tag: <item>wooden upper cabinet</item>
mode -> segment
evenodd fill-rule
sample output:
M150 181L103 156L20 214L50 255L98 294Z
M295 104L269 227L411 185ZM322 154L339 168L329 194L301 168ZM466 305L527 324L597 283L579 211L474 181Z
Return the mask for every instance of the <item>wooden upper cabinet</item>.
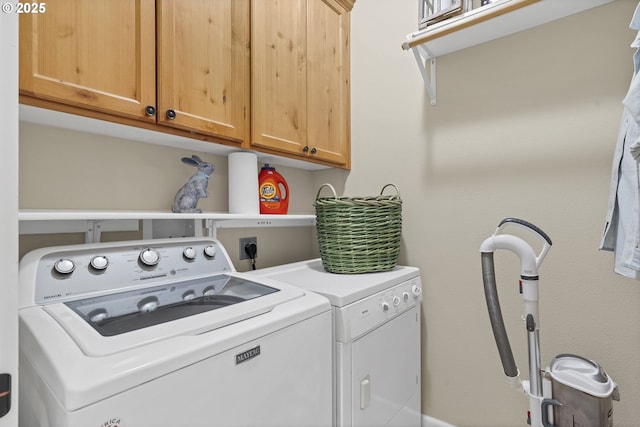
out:
M350 25L349 14L334 1L324 0L312 0L308 2L307 19L308 35L307 46L307 71L308 143L311 150L316 149L315 156L339 165L348 165L350 161L350 66L349 49Z
M252 132L251 145L259 148L292 154L347 168L350 168L350 119L349 14L341 2L334 0L253 0L251 21L252 39L251 63L252 67Z
M20 41L19 45L20 65L20 92L27 95L126 117L154 121L154 117L145 116L145 106L155 106L156 89L155 78L155 0L49 0L45 14L20 14Z
M48 0L45 13L20 15L20 88L21 102L134 126L302 159L344 168L350 168L350 121L349 12L355 0Z
M302 155L303 147L307 146L307 107L306 8L307 0L253 0L252 5L252 16L251 21L252 41L251 45L252 85L252 145Z
M158 32L158 55L157 60L158 74L158 123L193 131L220 136L241 142L249 137L250 67L250 0L159 0L157 14Z
M20 94L112 115L166 125L194 133L219 137L238 145L248 140L250 128L249 113L250 89L250 0L65 0L50 0L44 14L25 14L20 16Z

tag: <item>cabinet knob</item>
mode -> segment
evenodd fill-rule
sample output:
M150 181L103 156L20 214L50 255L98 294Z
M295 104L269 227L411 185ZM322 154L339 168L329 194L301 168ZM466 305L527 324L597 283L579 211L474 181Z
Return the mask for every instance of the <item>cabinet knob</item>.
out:
M154 106L149 105L145 107L145 114L150 117L151 117L155 116L156 112L156 110Z
M309 147L306 145L305 145L302 150L305 154L306 153L309 151Z
M311 154L313 155L317 153L317 147L316 149L315 147L311 149Z
M166 115L167 119L172 120L174 120L176 117L176 112L174 110L170 109L166 111Z

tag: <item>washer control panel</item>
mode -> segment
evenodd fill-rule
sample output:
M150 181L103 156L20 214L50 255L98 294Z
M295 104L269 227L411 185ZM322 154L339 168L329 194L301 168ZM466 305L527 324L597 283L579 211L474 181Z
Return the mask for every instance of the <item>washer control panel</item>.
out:
M235 271L226 251L218 241L211 239L165 239L134 242L121 242L53 247L36 250L26 255L21 262L21 274L34 276L30 279L35 281L34 293L31 304L45 304L103 294L121 290L153 285L164 281L196 276Z
M419 276L341 308L334 308L337 322L336 339L341 342L349 342L405 312L420 306L422 299L422 289L421 280Z

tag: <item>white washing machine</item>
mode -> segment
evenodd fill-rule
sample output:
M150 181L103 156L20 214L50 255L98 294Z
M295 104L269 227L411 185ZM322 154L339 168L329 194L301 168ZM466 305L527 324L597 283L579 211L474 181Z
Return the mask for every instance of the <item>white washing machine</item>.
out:
M325 297L272 280L236 273L223 246L213 239L172 239L151 241L108 243L47 248L28 253L20 263L20 412L20 427L94 427L309 426L326 427L332 423L332 363L331 306Z
M253 271L252 274L261 278L270 278L321 294L329 299L333 308L334 338L334 401L335 425L342 427L372 427L376 426L403 427L419 427L421 422L420 306L422 298L420 272L416 267L397 266L392 271L351 275L327 273L324 269L320 259L316 259Z

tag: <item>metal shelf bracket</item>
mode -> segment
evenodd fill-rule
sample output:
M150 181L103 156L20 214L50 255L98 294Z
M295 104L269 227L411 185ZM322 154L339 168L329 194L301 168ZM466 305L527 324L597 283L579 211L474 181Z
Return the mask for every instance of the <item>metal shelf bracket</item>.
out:
M72 233L84 233L84 237L85 243L96 243L101 241L101 236L103 232L118 231L139 231L139 225L138 220L127 219L123 220L44 220L20 222L19 227L20 234L49 234Z
M436 57L423 45L417 45L411 48L413 52L425 85L427 91L430 97L432 106L436 106ZM427 72L427 62L430 66L429 72Z

